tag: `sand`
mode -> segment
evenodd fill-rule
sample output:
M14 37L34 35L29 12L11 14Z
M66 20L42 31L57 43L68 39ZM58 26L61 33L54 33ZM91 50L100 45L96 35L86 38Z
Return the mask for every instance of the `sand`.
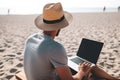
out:
M58 36L55 40L63 44L67 52L68 57L69 56L72 56L76 54L77 51L82 38L86 38L95 40L99 41L104 42L104 45L99 58L97 65L98 65L111 75L115 77L116 77L120 78L120 14L119 12L113 13L109 13L105 12L107 13L73 13L73 20L70 26L65 28L61 30L59 37ZM14 80L14 75L19 72L23 69L23 58L24 54L23 53L25 41L29 35L30 35L37 32L43 32L34 26L34 20L37 15L0 15L0 80Z

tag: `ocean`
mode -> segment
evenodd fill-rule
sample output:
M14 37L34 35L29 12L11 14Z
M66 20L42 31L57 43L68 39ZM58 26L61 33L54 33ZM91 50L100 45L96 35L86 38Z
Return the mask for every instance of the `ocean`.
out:
M19 14L27 14L25 15L30 14L38 14L42 13L42 10L32 9L12 9L4 8L0 8L0 15L5 15L12 14L10 15ZM100 8L64 8L65 11L76 13L74 12L82 12L80 13L85 12L89 13L92 12L116 12L120 11L116 8L104 8L106 9Z

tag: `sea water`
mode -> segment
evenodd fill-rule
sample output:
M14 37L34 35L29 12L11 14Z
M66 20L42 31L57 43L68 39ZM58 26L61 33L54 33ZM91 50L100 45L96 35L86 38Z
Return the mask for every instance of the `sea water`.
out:
M11 14L38 14L42 13L42 10L37 9L39 10L35 9L12 9L4 8L0 8L0 14L6 14L4 15ZM85 12L117 12L120 11L116 8L105 8L105 10L102 8L64 8L65 11L72 12L82 12L80 13Z

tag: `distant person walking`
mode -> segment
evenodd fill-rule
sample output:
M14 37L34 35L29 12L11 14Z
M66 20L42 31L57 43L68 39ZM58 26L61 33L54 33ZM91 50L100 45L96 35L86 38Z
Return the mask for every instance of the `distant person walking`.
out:
M107 11L106 10L106 7L104 5L103 12Z
M10 12L10 9L8 9L8 16Z
M118 8L118 12L120 12L120 5Z

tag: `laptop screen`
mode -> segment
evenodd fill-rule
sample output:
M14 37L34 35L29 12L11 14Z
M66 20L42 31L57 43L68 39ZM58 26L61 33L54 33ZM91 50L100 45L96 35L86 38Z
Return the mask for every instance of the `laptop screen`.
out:
M77 51L77 56L78 56L91 62L95 64L96 64L99 57L99 55L103 46L103 43L101 42L96 41L83 38L80 45L78 52Z

